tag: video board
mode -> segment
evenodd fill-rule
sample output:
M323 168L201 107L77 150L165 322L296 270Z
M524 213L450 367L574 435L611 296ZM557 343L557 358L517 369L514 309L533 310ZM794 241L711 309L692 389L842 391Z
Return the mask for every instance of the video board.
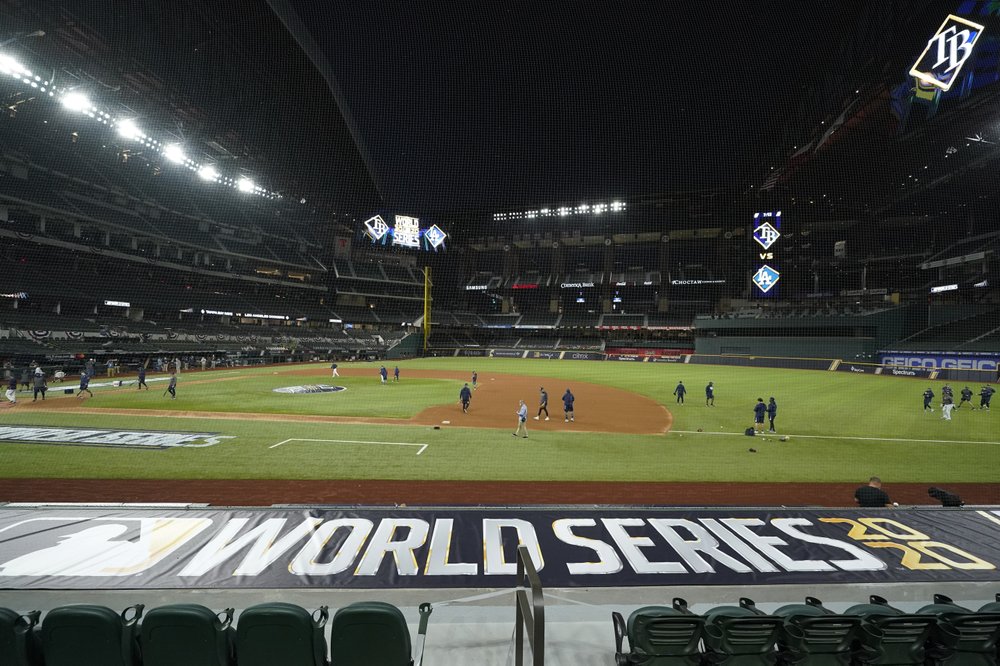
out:
M426 251L437 251L446 249L444 244L449 235L435 224L423 228L418 217L397 214L392 217L394 225L390 226L381 214L376 214L363 222L363 230L365 235L375 245L389 246Z
M773 298L778 296L778 284L781 278L778 246L781 238L782 218L781 210L774 212L759 212L754 214L751 237L754 254L752 265L755 269L752 278L754 295L758 297L769 297Z

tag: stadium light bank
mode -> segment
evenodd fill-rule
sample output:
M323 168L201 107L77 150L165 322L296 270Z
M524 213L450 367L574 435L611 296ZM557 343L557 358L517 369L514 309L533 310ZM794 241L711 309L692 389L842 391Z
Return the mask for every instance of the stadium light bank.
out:
M83 90L57 87L52 80L46 80L28 68L16 58L6 53L0 53L0 74L50 98L57 99L67 111L82 115L115 130L122 139L136 142L160 153L164 159L174 164L185 167L199 176L204 182L221 184L247 194L252 194L271 199L282 199L282 195L259 186L252 180L244 176L236 177L224 177L211 164L201 164L189 158L181 145L174 142L165 144L141 130L133 118L116 118L96 105ZM0 47L22 38L16 37L0 43ZM38 31L24 37L43 36L44 32Z

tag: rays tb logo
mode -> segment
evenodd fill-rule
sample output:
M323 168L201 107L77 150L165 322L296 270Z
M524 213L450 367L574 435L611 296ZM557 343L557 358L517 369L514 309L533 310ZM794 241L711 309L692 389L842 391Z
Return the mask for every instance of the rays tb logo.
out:
M780 232L768 222L765 222L754 229L753 234L754 239L764 250L768 250L781 236Z
M910 70L910 74L926 84L948 91L957 79L962 68L969 59L976 43L984 30L983 26L954 15L949 15L934 36L929 41L920 57Z

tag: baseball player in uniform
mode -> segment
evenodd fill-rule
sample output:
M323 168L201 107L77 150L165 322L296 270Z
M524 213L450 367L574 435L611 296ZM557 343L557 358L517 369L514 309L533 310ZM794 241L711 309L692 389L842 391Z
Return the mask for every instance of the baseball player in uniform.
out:
M941 418L945 420L952 420L951 413L955 406L954 403L953 397L950 393L943 395L942 404L942 414Z
M36 371L33 377L33 402L37 401L39 394L41 394L42 399L44 402L47 389L47 384L44 372L40 372Z
M758 433L762 433L764 430L764 421L767 408L762 398L759 397L757 402L754 407L754 428Z
M79 398L81 397L83 392L87 392L90 397L93 397L93 394L89 387L90 376L87 372L81 373L79 389L78 393L76 397Z
M575 419L574 407L575 397L571 392L568 387L562 398L564 406L564 422L573 422Z
M148 392L149 388L146 382L146 369L144 365L140 365L138 371L138 379L137 383L138 385L137 390L141 390L144 386Z
M16 405L16 394L18 385L16 376L12 373L8 381L8 386L5 394L7 399L12 407Z
M176 398L176 391L177 381L176 372L172 372L169 381L167 390L170 394L172 400Z
M462 405L463 413L467 413L467 411L471 403L472 393L467 382L463 387L460 392L460 402Z
M706 406L714 406L714 386L713 382L709 382L705 389L706 401Z
M339 377L338 368L338 364L334 362L331 366L332 376L333 378Z
M676 403L683 405L684 403L684 397L687 391L681 380L678 384L673 393L676 397Z
M472 389L475 390L477 389L478 375L477 371L473 371L471 379L472 379Z
M384 365L380 367L379 373L381 380L382 385L387 383L388 372Z

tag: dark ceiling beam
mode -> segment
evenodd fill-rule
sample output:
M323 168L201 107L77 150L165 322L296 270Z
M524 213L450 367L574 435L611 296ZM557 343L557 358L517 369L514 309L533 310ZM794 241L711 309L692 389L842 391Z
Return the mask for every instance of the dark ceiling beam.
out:
M269 6L320 73L327 85L338 107L342 117L360 154L366 169L376 188L381 199L385 202L385 192L381 178L374 168L371 157L354 120L353 116L337 80L332 67L306 26L287 0L267 0Z

